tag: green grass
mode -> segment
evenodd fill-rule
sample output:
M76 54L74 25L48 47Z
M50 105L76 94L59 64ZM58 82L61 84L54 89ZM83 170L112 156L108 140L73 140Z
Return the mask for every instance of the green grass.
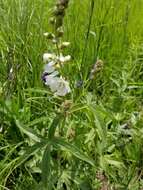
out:
M41 77L43 66L42 56L44 52L53 51L51 44L44 38L43 33L52 30L48 20L51 15L51 11L56 1L44 0L0 0L0 104L0 190L65 190L103 190L103 188L111 190L143 190L143 113L142 104L143 84L142 80L143 74L143 4L142 0L70 0L64 21L64 39L71 42L71 46L64 51L72 56L72 61L65 66L62 71L64 76L70 81L72 92L63 98L53 96L49 89L42 84ZM88 80L90 71L98 58L104 61L104 65L103 70L98 73L93 81ZM80 88L76 88L75 83L79 80L84 80L84 86ZM11 68L13 68L13 74L9 73Z

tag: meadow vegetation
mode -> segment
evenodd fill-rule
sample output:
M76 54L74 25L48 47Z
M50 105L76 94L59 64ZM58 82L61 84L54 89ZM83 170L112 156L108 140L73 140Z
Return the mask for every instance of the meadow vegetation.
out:
M70 42L70 46L62 50L63 54L71 56L71 60L62 66L60 71L65 80L69 82L70 88L65 96L59 96L54 94L49 87L45 85L41 79L44 65L43 58L44 53L52 53L56 51L53 47L53 45L43 34L53 31L52 27L48 20L52 17L53 8L56 4L57 0L0 0L0 190L121 190L143 190L143 184L143 70L143 0L70 0L65 12L63 25L64 31L62 40L66 42Z

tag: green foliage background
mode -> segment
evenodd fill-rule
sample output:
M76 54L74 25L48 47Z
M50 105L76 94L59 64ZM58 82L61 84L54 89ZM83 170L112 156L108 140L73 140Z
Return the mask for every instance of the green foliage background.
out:
M104 188L119 190L141 190L143 186L143 111L142 107L143 81L143 0L94 0L94 6L92 18L91 17L92 4L93 0L71 0L65 16L64 25L65 32L64 39L71 42L71 46L64 52L72 56L72 62L66 65L62 72L71 83L72 93L64 98L60 98L54 97L50 91L42 84L41 77L43 66L42 57L43 53L52 51L50 43L44 38L43 33L51 30L48 20L51 14L55 1L45 0L0 0L0 189L21 190L29 189L52 190L91 190ZM98 58L103 60L104 64L103 71L98 74L90 84L87 80L91 69ZM75 82L82 78L87 85L79 89L75 88ZM88 38L87 35L90 19L92 19ZM12 66L13 74L9 73ZM100 172L100 177L96 175Z

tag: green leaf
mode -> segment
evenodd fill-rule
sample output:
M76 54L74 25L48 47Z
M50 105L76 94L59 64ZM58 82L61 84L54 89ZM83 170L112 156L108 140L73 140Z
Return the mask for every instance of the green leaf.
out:
M42 122L49 120L49 117L45 116L41 117L32 121L27 124L26 123L26 127L34 126L35 125Z
M110 159L110 156L105 155L104 157L104 161L108 164L109 164L118 168L124 167L124 165L121 161L115 160L111 157Z
M92 190L91 184L90 184L88 180L83 181L80 185L80 189L83 190Z
M34 145L28 148L24 154L20 156L16 165L14 169L20 165L27 160L30 156L34 154L46 145L47 142L46 141L42 141L42 142L34 144Z
M48 144L46 147L46 148L43 155L42 162L42 181L45 189L46 188L47 188L48 183L51 171L50 163L51 157L50 153L51 151L51 144Z
M63 115L62 114L58 114L54 119L53 122L52 122L50 127L49 130L48 138L51 139L53 138L57 127L61 120Z
M83 153L78 147L67 142L60 138L54 138L54 143L62 149L68 151L78 158L90 164L90 165L95 166L94 161Z
M87 109L89 107L86 105L81 104L77 104L75 105L71 108L70 113L78 112L82 110Z
M28 136L28 137L37 142L40 142L41 138L41 136L37 134L30 128L25 127L21 122L20 124L20 121L16 119L15 118L15 122L17 126L20 130L22 132Z

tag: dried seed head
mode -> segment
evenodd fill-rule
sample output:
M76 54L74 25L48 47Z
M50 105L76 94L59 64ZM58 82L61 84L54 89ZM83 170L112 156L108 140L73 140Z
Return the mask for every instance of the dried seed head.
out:
M97 71L101 70L103 67L103 61L101 60L97 60L96 64L95 64L93 69Z
M89 79L92 79L90 80L94 79L94 78L96 74L97 73L103 69L103 66L104 64L102 60L97 60L93 67L93 68L90 73Z

